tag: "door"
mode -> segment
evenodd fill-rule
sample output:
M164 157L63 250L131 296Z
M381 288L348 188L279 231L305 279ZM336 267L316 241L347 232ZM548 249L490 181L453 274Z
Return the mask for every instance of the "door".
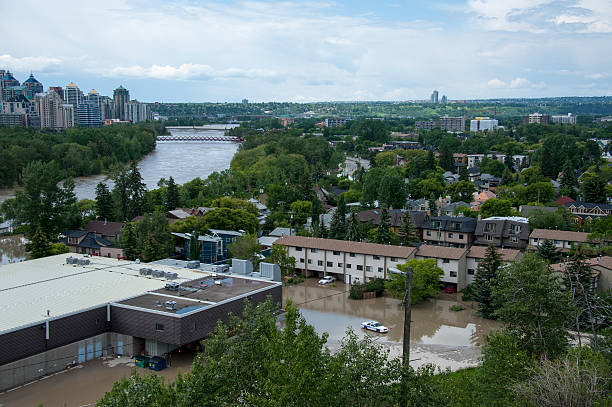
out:
M78 363L84 363L86 360L86 349L85 345L80 345L78 348Z
M89 343L88 345L87 343L87 349L86 360L90 360L93 359L94 353L94 348L93 344Z
M94 357L97 358L101 357L102 355L102 341L99 341L95 343L95 348Z
M117 352L115 352L119 355L123 355L123 341L118 341L117 348Z
M350 284L351 276L352 275L346 274L345 277L345 284Z

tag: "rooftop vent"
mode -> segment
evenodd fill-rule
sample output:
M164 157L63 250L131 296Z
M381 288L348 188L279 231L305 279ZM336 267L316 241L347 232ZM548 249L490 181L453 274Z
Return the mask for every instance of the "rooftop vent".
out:
M179 284L175 282L170 282L165 284L165 289L173 291L178 291L179 287Z
M151 274L153 270L149 268L141 268L139 271L140 275L146 276L147 275L151 275Z
M165 308L168 310L176 310L176 301L175 301L170 300L165 302Z
M164 271L160 270L153 270L151 273L152 276L155 277L159 278L160 277L164 277Z
M178 278L178 273L174 272L166 272L165 274L165 278L173 280L174 279Z

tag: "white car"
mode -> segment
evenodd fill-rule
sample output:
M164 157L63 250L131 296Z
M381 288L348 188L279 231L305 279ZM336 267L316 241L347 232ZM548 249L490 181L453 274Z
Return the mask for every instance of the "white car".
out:
M326 276L324 277L318 281L318 284L324 285L325 284L333 283L335 280L336 279L332 276Z
M372 331L381 333L385 333L389 332L389 329L385 326L376 321L366 321L361 323L361 327Z

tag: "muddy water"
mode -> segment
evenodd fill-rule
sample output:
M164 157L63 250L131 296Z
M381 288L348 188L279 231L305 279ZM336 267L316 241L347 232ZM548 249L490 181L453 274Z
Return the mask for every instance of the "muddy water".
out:
M25 260L25 247L26 239L21 236L7 236L5 237L0 237L0 265L3 265L11 263Z
M402 347L404 311L399 300L387 297L382 297L365 300L348 300L347 286L337 282L330 286L318 286L316 279L310 279L300 285L284 287L284 298L292 300L296 304L307 321L320 333L329 332L328 345L332 351L339 347L348 328L362 336L367 335L390 351L391 356L400 356ZM477 317L474 303L460 301L460 294L441 294L438 298L425 301L412 307L411 342L411 358L415 367L427 363L433 363L444 369L449 368L453 370L477 364L483 338L490 330L499 326L497 322ZM366 320L376 320L391 329L388 334L380 334L363 331L359 324ZM467 309L457 312L450 311L450 306L462 304Z

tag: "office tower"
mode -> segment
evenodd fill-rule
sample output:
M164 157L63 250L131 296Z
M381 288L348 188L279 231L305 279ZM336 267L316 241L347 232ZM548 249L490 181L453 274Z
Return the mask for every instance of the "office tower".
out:
M470 121L470 131L474 132L479 131L483 131L487 130L492 131L498 127L498 120L494 119L490 119L489 117L477 117Z
M135 100L125 103L126 119L133 123L144 122L142 121L152 120L152 116L150 108L147 104L141 103Z
M436 90L434 90L430 98L431 99L431 103L438 103L438 98L439 92Z
M64 89L60 86L52 86L54 87L49 87L49 91L53 91L57 93L63 101L64 99Z
M570 124L576 124L577 122L577 116L572 115L572 113L568 113L567 115L555 115L551 117L551 123Z
M108 119L113 119L114 115L114 100L107 96L100 96L100 101L101 119L103 122Z
M68 104L72 105L76 109L79 104L83 101L84 97L83 93L81 91L78 86L71 82L66 87L64 91L64 101Z
M446 95L443 95L441 99L441 102L444 104L446 104L448 100Z
M127 121L126 112L126 105L130 100L129 91L122 86L120 86L114 90L113 98L114 102L115 110L114 118L118 119L122 121Z
M72 105L64 103L57 92L51 90L45 93L35 95L35 108L40 121L40 127L44 128L63 129L74 126L74 109Z
M76 108L76 123L82 126L91 127L102 126L101 103L101 98L98 92L92 89L80 104Z

